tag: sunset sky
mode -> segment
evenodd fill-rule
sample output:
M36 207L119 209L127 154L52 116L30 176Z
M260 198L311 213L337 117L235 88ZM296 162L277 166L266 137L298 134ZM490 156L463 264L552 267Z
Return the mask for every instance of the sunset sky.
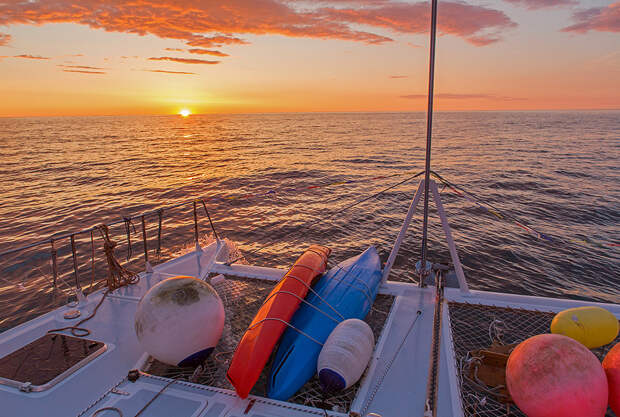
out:
M408 111L425 109L430 2L389 0L234 0L220 1L140 0L26 1L0 0L0 116L134 114L173 114L186 107L194 113L307 111ZM436 93L438 110L620 109L620 1L587 0L439 0Z

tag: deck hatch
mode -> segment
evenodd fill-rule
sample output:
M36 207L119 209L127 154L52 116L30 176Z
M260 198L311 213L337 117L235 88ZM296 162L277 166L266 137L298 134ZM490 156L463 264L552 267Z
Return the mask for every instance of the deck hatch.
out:
M16 387L23 391L42 391L48 389L88 363L107 349L106 345L102 342L60 334L45 334L45 335L9 354L0 359L0 383Z

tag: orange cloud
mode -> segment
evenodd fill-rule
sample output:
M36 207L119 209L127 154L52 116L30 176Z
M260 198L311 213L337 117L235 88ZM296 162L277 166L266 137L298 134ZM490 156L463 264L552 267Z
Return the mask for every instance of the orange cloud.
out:
M8 45L11 39L11 35L10 34L0 33L0 46L4 46Z
M460 37L477 46L483 46L498 41L502 30L516 26L514 22L501 11L479 6L474 6L461 2L445 1L438 4L438 28L440 32ZM427 2L417 3L389 3L384 6L372 8L345 9L325 8L319 11L330 19L337 21L383 28L402 33L424 33L428 31L428 26L430 10Z
M51 58L47 57L37 56L26 54L22 54L14 56L14 58L18 58L36 60L48 60Z
M298 2L287 0L229 0L225 2L207 1L187 3L176 0L116 0L112 2L59 0L53 1L34 0L30 1L7 1L0 3L0 25L62 23L74 23L113 32L135 33L141 35L151 34L162 38L183 40L188 46L199 48L210 48L226 45L248 44L236 35L242 34L263 35L273 34L294 37L346 40L377 44L393 41L391 37L373 32L379 28L399 33L425 33L428 27L429 6L427 2L405 3L394 0L364 0L350 1L336 0L324 2L318 7L313 2ZM484 45L499 40L501 31L516 25L503 12L485 7L472 5L456 0L441 2L439 25L441 32L463 38L476 45ZM336 7L345 4L362 6L354 9Z
M154 61L168 61L181 63L192 64L211 64L209 65L221 63L219 62L221 61L214 61L198 59L185 58L167 57L152 57L147 59Z
M76 73L89 74L106 74L106 72L98 71L94 71L78 70L66 69L61 70L64 72Z
M103 70L106 68L88 66L74 65L58 65L59 67L73 69L95 70Z
M408 76L406 75L390 75L389 78L392 79L401 79L408 78Z
M143 70L142 71L158 73L173 74L192 75L197 75L196 73L190 72L177 71L159 70L145 70L147 69Z
M620 32L620 1L611 4L605 7L597 7L579 11L573 14L573 19L577 22L570 26L563 28L562 31L569 32L585 33L589 31L612 32Z
M504 0L513 4L523 6L529 9L538 9L559 6L564 6L573 5L579 3L575 0Z
M194 54L212 55L213 56L225 57L229 56L228 54L215 50L198 49L194 48L188 50L189 53Z
M177 52L184 52L185 50L181 48L165 48L166 51Z

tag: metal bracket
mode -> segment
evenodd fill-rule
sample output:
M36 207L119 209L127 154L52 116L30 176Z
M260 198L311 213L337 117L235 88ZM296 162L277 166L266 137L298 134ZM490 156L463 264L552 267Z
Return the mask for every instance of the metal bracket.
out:
M25 382L19 386L19 390L22 392L28 393L33 391L32 384L31 382Z
M432 179L429 184L433 194L434 200L442 225L450 254L455 270L459 284L460 290L462 294L469 294L469 289L459 257L447 218L440 196L436 182Z

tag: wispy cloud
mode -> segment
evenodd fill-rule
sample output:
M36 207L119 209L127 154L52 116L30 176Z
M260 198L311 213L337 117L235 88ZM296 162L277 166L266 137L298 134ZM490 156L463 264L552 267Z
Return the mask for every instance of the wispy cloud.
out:
M445 1L439 3L439 11L441 18L438 23L439 31L444 34L450 34L460 37L477 46L483 46L500 40L502 32L517 25L501 11L481 6L474 6L463 2ZM383 6L371 8L361 8L321 9L323 14L334 21L365 25L387 29L402 33L424 33L428 31L429 9L427 2L410 3L390 2Z
M206 1L192 3L191 8L179 7L179 0L116 0L112 2L85 0L78 4L73 0L59 0L53 1L32 0L28 1L7 1L0 3L0 25L63 23L76 23L107 31L132 33L142 35L151 34L161 38L182 40L192 48L214 48L224 45L237 45L249 43L240 37L244 35L279 35L293 37L346 40L375 44L380 44L393 41L388 32L412 34L426 33L428 29L429 9L427 0L408 3L397 0L336 0L317 2L282 0L230 0L226 2ZM471 5L460 0L445 0L440 3L439 29L441 33L457 36L475 45L481 46L498 41L504 31L516 25L504 12L484 6Z
M4 46L8 45L11 39L11 35L9 34L4 33L0 33L0 46Z
M183 52L186 50L182 48L165 48L166 51L175 52Z
M573 19L576 23L572 25L564 28L561 30L567 32L585 33L589 31L612 32L620 32L620 1L619 1L604 7L596 7L578 11L573 14Z
M527 100L524 98L504 96L499 96L491 94L485 94L475 93L471 94L451 93L439 93L434 95L436 98L454 100L482 99L497 101L518 101ZM418 99L427 99L427 94L409 94L405 95L401 95L400 98L407 99L417 100Z
M225 57L229 56L228 54L215 50L200 49L196 48L193 48L188 50L189 53L194 54L209 55L221 57Z
M408 78L408 76L406 75L390 75L389 78L392 79L401 79Z
M22 54L18 55L15 55L14 58L18 58L36 60L49 60L50 58L48 57L38 56L26 54Z
M106 72L100 71L89 71L85 70L69 69L64 69L61 71L71 73L91 74L106 74Z
M525 7L532 10L537 9L548 8L560 6L569 6L574 5L579 3L575 0L504 0L513 4Z
M103 70L106 68L88 66L76 65L58 65L59 67L71 69L93 70Z
M177 71L161 70L152 70L144 69L146 70L141 70L143 71L157 73L171 74L188 75L197 75L196 73L190 72Z
M214 61L199 59L186 58L166 57L152 57L148 60L157 61L168 61L180 63L193 64L206 64L211 65L220 63L220 61Z

